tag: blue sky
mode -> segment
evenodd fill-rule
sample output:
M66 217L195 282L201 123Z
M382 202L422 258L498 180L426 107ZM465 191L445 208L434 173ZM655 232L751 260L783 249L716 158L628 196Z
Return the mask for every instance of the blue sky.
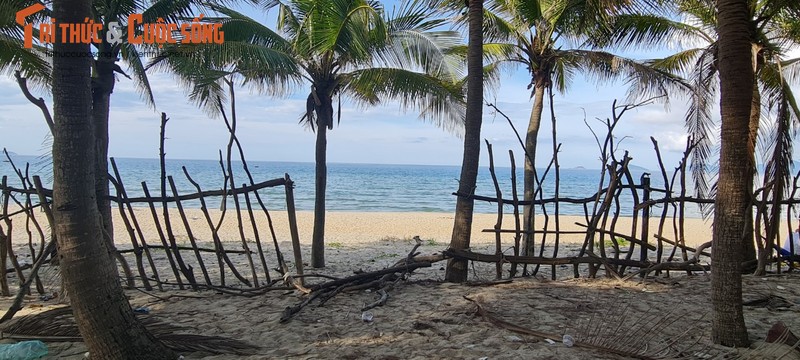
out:
M160 112L166 112L170 120L167 129L167 157L174 159L215 159L227 143L227 131L221 120L212 118L187 100L185 91L169 74L151 73L150 78L156 100L155 108L148 107L140 98L132 82L125 78L119 77L112 99L110 130L110 156L157 158ZM328 161L350 163L420 164L460 165L463 144L461 139L430 124L419 120L413 110L402 113L397 103L387 103L379 107L359 108L344 102L341 123L328 134ZM238 134L249 160L314 162L314 135L297 122L305 106L306 86L295 93L283 98L275 98L241 89L237 90ZM617 99L624 104L625 90L623 83L596 85L576 75L570 92L555 97L555 110L558 121L557 129L562 147L560 158L562 167L599 168L597 144L583 119L602 134L603 125L595 119L611 117L612 102ZM686 142L683 119L686 108L685 99L674 98L668 110L662 105L651 105L632 110L620 122L615 135L623 140L619 151L629 150L636 165L656 169L657 163L650 136L658 140L668 171L676 167ZM0 77L0 146L20 154L42 154L50 151L44 143L48 132L39 110L25 99L12 77ZM494 103L509 116L520 131L526 129L532 103L527 85L530 77L522 70L504 74L499 90L486 101ZM505 119L485 107L482 136L492 142L496 154L503 154L496 164L507 167L507 149L515 150L518 161L522 159L521 150L514 134ZM546 166L552 154L550 115L546 110L540 132L537 166ZM275 18L247 10L251 16L272 24ZM36 94L50 102L49 94L34 90ZM482 167L489 164L483 148ZM644 57L649 55L640 52L634 55Z

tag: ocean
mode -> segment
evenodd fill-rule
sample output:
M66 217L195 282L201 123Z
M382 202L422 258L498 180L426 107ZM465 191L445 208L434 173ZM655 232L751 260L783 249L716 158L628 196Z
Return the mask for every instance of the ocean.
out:
M457 190L460 166L358 164L329 163L328 168L328 182L326 203L328 211L403 212L454 212L456 197L451 194ZM248 161L249 168L256 182L283 177L287 172L295 183L295 205L298 210L314 210L314 163ZM224 180L219 162L211 160L183 160L167 159L166 166L168 175L172 175L180 194L195 193L196 189L186 178L181 168L185 166L190 175L205 190L217 190L222 188ZM144 196L140 182L146 181L151 194L160 194L160 172L159 159L117 158L116 162L129 197ZM600 169L561 169L560 197L582 198L592 196L598 189ZM52 182L52 171L46 159L30 156L12 155L15 164L23 169L29 162L31 175L39 174L48 188ZM476 194L491 197L497 196L488 166L482 165L479 171ZM270 209L285 210L284 189L280 187L260 191ZM497 167L496 172L503 198L511 199L511 172L509 167ZM4 156L0 164L0 175L9 175L9 185L18 187L20 183ZM621 215L631 215L633 201L628 189L620 199ZM481 213L497 213L497 204L476 200L475 211ZM554 196L554 174L552 168L544 181L544 198ZM561 203L560 210L562 214L583 215L583 206ZM240 162L233 162L235 181L240 185L248 181ZM651 173L651 186L663 189L660 173ZM700 217L699 210L693 205L687 205L687 217ZM522 197L522 169L517 167L518 197ZM219 207L220 198L207 199L210 207ZM200 207L197 200L183 202L184 207ZM636 182L645 170L637 168L632 174ZM504 212L513 213L513 206L505 205ZM553 206L548 204L548 213L553 214ZM652 193L651 197L660 198L660 193ZM652 210L660 214L660 207ZM545 169L539 169L540 177Z

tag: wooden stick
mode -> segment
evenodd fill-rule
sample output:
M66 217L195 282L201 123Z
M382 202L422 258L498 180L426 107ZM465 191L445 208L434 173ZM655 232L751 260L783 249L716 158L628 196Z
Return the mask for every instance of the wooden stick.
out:
M182 205L180 201L176 201L176 206L178 210L180 217L184 225L190 243L195 253L195 256L198 262L198 264L205 280L207 285L213 285L199 251L194 236L192 232L186 216ZM176 197L178 196L178 191L172 176L168 176L168 179L171 190Z
M249 193L244 193L247 212L252 228L257 249L258 256L265 274L265 278L268 284L271 282L269 271L264 254L262 247L257 224L256 223L253 212L249 195ZM246 184L242 184L242 186L246 186Z
M295 267L297 274L302 275L303 273L303 269L302 254L300 244L294 200L293 190L294 182L290 179L289 174L285 174L285 193L287 208L287 212L290 231L294 255ZM303 284L303 277L300 278L300 284ZM276 252L277 250L277 240L276 242ZM288 269L284 269L284 271L288 271ZM283 266L286 266L284 261Z
M0 320L0 324L12 318L18 311L22 309L22 305L25 296L29 291L32 280L37 277L38 272L47 257L46 254L48 254L55 250L56 244L55 240L51 239L47 246L45 251L34 264L27 280L20 284L20 287L12 304ZM1 276L5 278L5 275Z
M502 198L502 194L495 171L492 147L491 143L485 140L489 157L489 170L492 178L496 193L498 199ZM494 228L497 230L501 229L503 217L503 204L498 201L497 220ZM502 251L501 232L495 232L495 251L497 256L502 255ZM496 279L502 279L502 270L503 266L502 262L496 262Z
M114 158L112 157L110 160L116 178L119 185L119 192L120 198L125 205L130 215L131 221L141 242L142 248L153 273L153 277L160 290L163 290L160 283L160 277L156 266L150 251L145 237L131 204L128 200L128 196L123 183ZM147 280L144 280L147 286Z
M644 246L651 250L656 250L656 247L653 245L645 243L638 239L631 236L601 229L595 229L596 232L606 233L618 237L620 237L633 243ZM578 222L573 223L581 227L587 228L589 226Z
M148 204L157 233L165 251L168 260L179 287L182 291L184 289L183 284L178 267L173 257L170 245L167 240L162 229L156 209L154 203L148 200ZM150 193L146 183L144 180L141 184L144 193L146 197L150 198ZM154 244L153 247L157 247Z
M172 228L168 208L168 202L171 200L167 198L167 178L165 161L165 131L168 120L166 113L161 112L160 139L159 153L160 167L160 182L161 202L165 228L167 238L171 246L181 273L185 276L187 280L194 290L198 290L197 283L194 276L193 269L186 266L178 249ZM182 281L178 280L179 284Z
M11 218L6 218L5 220L7 227L7 232L4 243L5 250L4 254L0 253L0 256L4 257L7 255L10 260L13 267L15 268L19 283L22 284L25 282L25 276L23 274L16 256L14 252L12 239L13 229ZM4 199L2 203L3 207L3 213L8 213L8 203L11 196L10 192L3 192L3 197ZM7 176L3 176L2 181L4 187L7 183ZM5 268L5 260L0 266L0 268ZM4 293L7 289L3 289Z
M201 211L203 214L207 224L210 229L215 249L212 251L217 255L217 259L220 275L220 281L222 286L226 286L225 271L225 260L223 259L226 255L222 246L217 230L212 221L206 205L205 199L202 195L199 199L201 206ZM194 186L198 193L202 192L199 183L193 180L185 166L182 166L183 172L189 182ZM197 248L202 252L204 249Z
M686 250L694 253L698 253L698 250L692 247L691 247L685 245L679 244L667 238L657 234L652 235L662 241L674 246L679 247ZM699 253L703 255L709 257L712 255L709 253L704 251Z
M111 177L107 178L115 187L122 202L117 203L123 223L129 235L134 252L137 270L144 286L146 290L151 291L152 287L148 281L148 277L144 268L141 246L139 246L133 226L125 213L124 204L124 200L125 196L123 195L124 189L118 181ZM119 174L114 164L114 159L111 157L112 169L113 167L117 177ZM152 269L155 269L154 264Z
M511 177L512 197L514 213L515 229L513 230L515 234L514 239L514 256L519 256L520 252L521 230L519 206L519 201L517 189L516 172L516 165L513 151L509 149L509 153L511 170ZM511 278L515 277L517 273L518 264L513 262L510 274ZM496 231L499 229L491 229Z
M167 250L171 249L171 246L167 245L166 247L162 245L148 245L148 248L152 249L156 249ZM239 254L243 254L247 251L241 250L234 250L222 249L223 254L224 253ZM219 250L215 249L205 248L198 246L198 251L203 252L210 252L215 253ZM195 248L188 246L178 246L178 249L183 250L189 250L193 251ZM121 253L126 253L133 252L133 249L125 249L117 251Z
M593 264L602 265L603 263L600 258L592 256L556 258L528 256L506 256L498 257L497 255L481 254L463 250L448 249L443 252L444 256L481 262L492 263L500 261L515 262L527 264L554 265L581 264ZM609 264L618 265L623 265L637 267L647 267L651 263L632 260L618 259L605 259Z

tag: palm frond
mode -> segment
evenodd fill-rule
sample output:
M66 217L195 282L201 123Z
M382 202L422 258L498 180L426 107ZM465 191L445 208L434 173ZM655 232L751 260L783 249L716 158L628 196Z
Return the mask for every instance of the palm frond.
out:
M688 15L697 26L702 26L712 28L716 26L716 11L715 2L708 0L681 0L678 4L678 12L681 14Z
M686 128L691 138L697 142L692 154L692 158L690 166L695 188L695 195L699 197L707 197L711 188L709 165L709 160L712 154L713 134L712 130L715 130L716 126L711 113L714 104L717 100L717 88L718 80L716 74L716 54L715 45L702 51L696 62L694 70L690 75L689 80L692 85L691 101L686 116Z
M420 113L420 118L429 121L450 132L459 133L463 128L465 112L465 102L463 93L458 83L447 83L433 76L397 68L372 68L354 71L349 73L342 92L350 96L363 105L376 105L387 99L398 101L404 111L410 109L417 109Z
M380 12L365 1L341 0L330 0L321 5L313 15L304 19L307 27L312 30L307 32L309 45L308 52L321 54L327 52L335 53L339 56L346 56L351 62L360 64L368 62L371 58L375 47L383 45L388 34L385 23Z
M623 14L615 17L612 27L602 36L595 36L588 41L587 45L598 47L621 49L647 49L657 46L669 45L671 43L680 43L687 39L701 39L709 44L716 40L710 35L705 33L703 29L683 22L652 14Z
M132 72L134 81L135 81L137 90L148 105L155 106L155 100L149 80L146 73L146 70L141 57L136 48L131 44L127 42L123 42L120 46L120 54L127 64L130 71Z
M678 76L671 73L648 65L648 64L601 51L577 50L563 51L561 56L569 63L601 83L617 79L623 79L629 86L629 99L634 100L661 97L666 101L670 95L677 92L684 93L690 92L691 86Z
M145 23L154 23L160 18L164 19L167 22L177 23L194 15L194 11L201 9L201 1L195 0L158 0L153 2L145 9L141 11L144 24ZM119 14L127 15L131 12L120 12Z
M644 63L657 69L675 74L690 74L693 70L698 58L707 49L701 48L693 48L680 51L676 53L663 58L647 60Z
M23 47L24 28L16 23L16 12L34 4L43 4L39 1L25 0L5 0L0 7L0 74L9 75L18 70L34 85L41 86L49 83L50 75L50 62L45 54L46 49L34 42L34 48L28 49ZM29 23L34 24L49 20L50 9L46 8L25 19ZM39 30L34 26L34 39Z
M461 45L463 40L456 31L444 31L435 29L442 26L444 19L434 18L434 13L425 1L418 1L414 0L404 4L386 20L388 31L389 46L384 48L390 52L379 51L378 56L387 61L387 65L398 66L411 69L418 68L428 74L435 74L440 77L449 78L453 81L461 77L463 72L460 58L450 50Z
M215 336L188 334L184 333L186 329L169 323L165 320L151 315L137 315L138 319L154 336L160 340L169 348L178 352L192 352L201 351L216 354L243 355L252 355L259 347L239 340ZM9 323L3 324L3 333L9 335L33 336L41 338L56 337L62 340L81 341L82 339L70 307L65 306L35 314L22 316L12 319Z
M20 39L7 37L6 35L0 33L0 72L4 75L9 75L18 70L22 72L23 76L27 78L36 85L48 84L50 79L51 70L51 66L45 54L46 49L36 46L31 49L24 48L23 43Z

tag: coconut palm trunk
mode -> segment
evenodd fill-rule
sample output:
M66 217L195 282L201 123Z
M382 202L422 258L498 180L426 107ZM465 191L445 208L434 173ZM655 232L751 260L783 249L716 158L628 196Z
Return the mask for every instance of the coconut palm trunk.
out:
M721 130L721 146L714 219L712 262L711 298L713 310L712 321L712 339L716 343L728 346L744 347L749 344L748 336L743 317L741 271L742 251L746 228L747 212L751 211L752 188L747 187L753 177L752 150L750 141L742 143L741 139L748 139L754 80L749 33L748 0L719 0L717 4L719 44L719 70L721 97L720 105L722 121Z
M744 236L742 247L742 263L749 262L753 265L746 266L742 269L743 273L751 273L757 268L757 263L753 261L757 258L754 235L754 224L752 207L750 207L746 213ZM758 86L753 86L753 93L748 127L749 129L749 142L748 146L753 150L750 155L751 164L755 164L755 146L757 139L761 117L761 98ZM748 179L747 188L752 190L755 182L755 173L756 169L754 167L753 172L754 176Z
M482 32L483 12L483 0L468 0L469 32L467 63L467 101L464 140L464 148L460 178L456 206L454 224L451 240L450 247L456 249L469 249L473 217L474 199L465 196L473 194L475 189L480 156L480 135L482 120L483 94L483 69L482 56L483 36ZM450 282L463 282L467 280L468 270L466 260L449 259L445 279Z
M526 136L525 149L526 153L524 165L524 201L533 201L536 185L535 164L537 141L541 122L546 84L542 81L536 81L534 93L534 101L530 117ZM533 256L535 252L534 236L532 232L534 229L535 220L534 222L535 208L531 205L524 206L524 226L525 234L523 238L523 255L529 256Z
M332 100L331 96L322 95L317 110L317 116L315 154L315 196L314 223L312 239L312 258L311 265L315 268L321 268L325 266L324 253L325 219L326 213L325 199L326 201L327 169L326 155L327 149L327 131L333 123L333 113Z
M103 227L108 236L109 243L113 246L113 227L111 207L109 196L108 164L109 130L110 99L115 83L113 68L115 60L102 55L111 49L102 50L98 59L95 63L95 73L92 86L92 119L95 135L95 166L96 164L95 175L96 200L101 217Z
M63 55L53 57L53 93L55 128L53 136L54 212L60 260L60 269L66 290L72 298L72 308L78 327L93 359L175 359L175 355L156 341L136 319L119 282L109 249L103 239L100 216L95 199L95 162L94 131L92 121L92 105L90 72L91 57L74 55L89 54L89 44L55 43L54 53ZM54 17L60 23L80 23L91 15L89 0L54 0ZM60 39L60 28L55 38Z

